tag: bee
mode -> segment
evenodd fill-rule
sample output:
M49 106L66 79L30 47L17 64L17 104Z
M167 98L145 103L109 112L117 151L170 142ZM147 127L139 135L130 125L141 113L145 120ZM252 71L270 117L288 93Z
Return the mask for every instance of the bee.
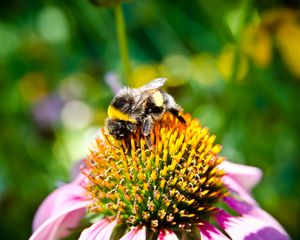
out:
M120 90L113 99L108 108L108 117L106 121L106 125L109 133L111 135L117 140L124 139L126 140L129 135L135 133L140 127L141 133L145 138L148 146L151 147L152 144L150 138L150 134L152 131L156 122L160 119L165 112L169 112L179 119L180 122L185 123L185 119L178 114L182 109L175 101L173 97L165 92L161 89L166 81L166 78L158 78L139 88L132 88L126 87Z

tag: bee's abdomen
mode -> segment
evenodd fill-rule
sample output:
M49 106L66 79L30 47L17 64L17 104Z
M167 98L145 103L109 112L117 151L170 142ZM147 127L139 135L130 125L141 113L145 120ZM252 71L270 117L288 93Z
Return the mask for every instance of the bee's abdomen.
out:
M163 113L165 109L165 98L162 91L157 91L150 97L149 98L146 105L145 110L145 114L148 115L150 114L159 115Z
M164 111L164 107L162 106L158 106L154 104L156 103L152 102L148 102L148 103L145 109L145 115L153 114L158 115L163 113Z
M165 100L164 93L161 89L160 91L156 91L151 97L151 101L153 102L155 106L159 107L163 107L165 104Z

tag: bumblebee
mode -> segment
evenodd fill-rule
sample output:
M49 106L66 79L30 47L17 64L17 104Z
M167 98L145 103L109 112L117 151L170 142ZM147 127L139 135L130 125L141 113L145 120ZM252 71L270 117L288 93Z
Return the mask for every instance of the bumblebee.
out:
M129 135L135 133L139 127L142 134L145 138L148 146L151 147L150 133L152 132L154 125L162 116L165 112L169 112L179 119L183 123L185 123L185 119L178 114L182 109L175 101L172 96L168 94L161 89L166 81L166 78L158 78L143 86L138 88L132 88L126 87L120 90L113 99L108 108L108 117L106 121L106 125L109 133L111 135L117 140L124 139L126 140Z

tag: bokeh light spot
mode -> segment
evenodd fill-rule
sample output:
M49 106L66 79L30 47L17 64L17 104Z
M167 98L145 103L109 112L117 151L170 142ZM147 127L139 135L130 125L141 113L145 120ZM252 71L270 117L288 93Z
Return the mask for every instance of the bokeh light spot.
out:
M87 127L90 123L92 119L93 114L91 109L88 105L81 101L76 100L72 100L72 101L67 102L62 111L61 116L61 120L63 124L66 128L77 129L81 129Z
M43 73L41 72L30 72L26 74L20 79L20 80L18 84L20 95L21 95L23 99L30 102L39 100L45 96L47 94L48 90L47 82Z
M89 81L90 76L83 74L80 73L76 74L69 76L63 80L59 90L60 94L64 100L70 100L76 98L82 98L86 96L87 89L86 88L86 82Z
M147 83L155 78L160 77L158 70L156 65L150 64L148 65L142 65L135 67L134 71L132 73L130 80L130 86L133 87L139 87Z
M179 86L185 83L186 81L189 77L191 72L191 68L189 59L183 55L179 55L175 54L177 55L171 55L166 57L162 63L161 67L160 68L161 75L165 77L169 78L172 80L167 82L167 85L172 86Z
M45 8L39 13L38 18L37 25L37 29L41 36L47 41L51 43L60 43L64 42L69 39L70 32L69 27L68 21L64 13L58 8L53 6L50 6Z
M199 54L192 57L191 61L192 71L192 78L194 79L202 85L205 86L209 86L218 85L221 81L221 77L218 71L217 70L216 58L209 54Z

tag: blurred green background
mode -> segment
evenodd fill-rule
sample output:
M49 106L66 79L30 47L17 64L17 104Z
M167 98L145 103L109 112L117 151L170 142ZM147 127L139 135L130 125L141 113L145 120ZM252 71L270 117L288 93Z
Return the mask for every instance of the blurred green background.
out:
M183 1L137 0L123 5L127 30L130 56L133 71L127 84L131 86L139 86L156 77L161 76L169 78L167 89L184 109L210 128L210 132L217 135L217 141L223 145L223 154L230 161L257 166L265 172L262 181L254 190L254 194L259 203L279 221L294 239L300 239L300 203L299 144L300 138L300 14L298 1L237 0ZM25 239L30 236L32 219L39 204L49 193L63 182L70 180L72 165L85 156L91 143L104 122L107 107L113 96L112 87L117 87L118 80L124 83L117 39L113 8L96 8L86 0L54 0L27 0L1 1L0 14L0 145L0 233L1 239Z

